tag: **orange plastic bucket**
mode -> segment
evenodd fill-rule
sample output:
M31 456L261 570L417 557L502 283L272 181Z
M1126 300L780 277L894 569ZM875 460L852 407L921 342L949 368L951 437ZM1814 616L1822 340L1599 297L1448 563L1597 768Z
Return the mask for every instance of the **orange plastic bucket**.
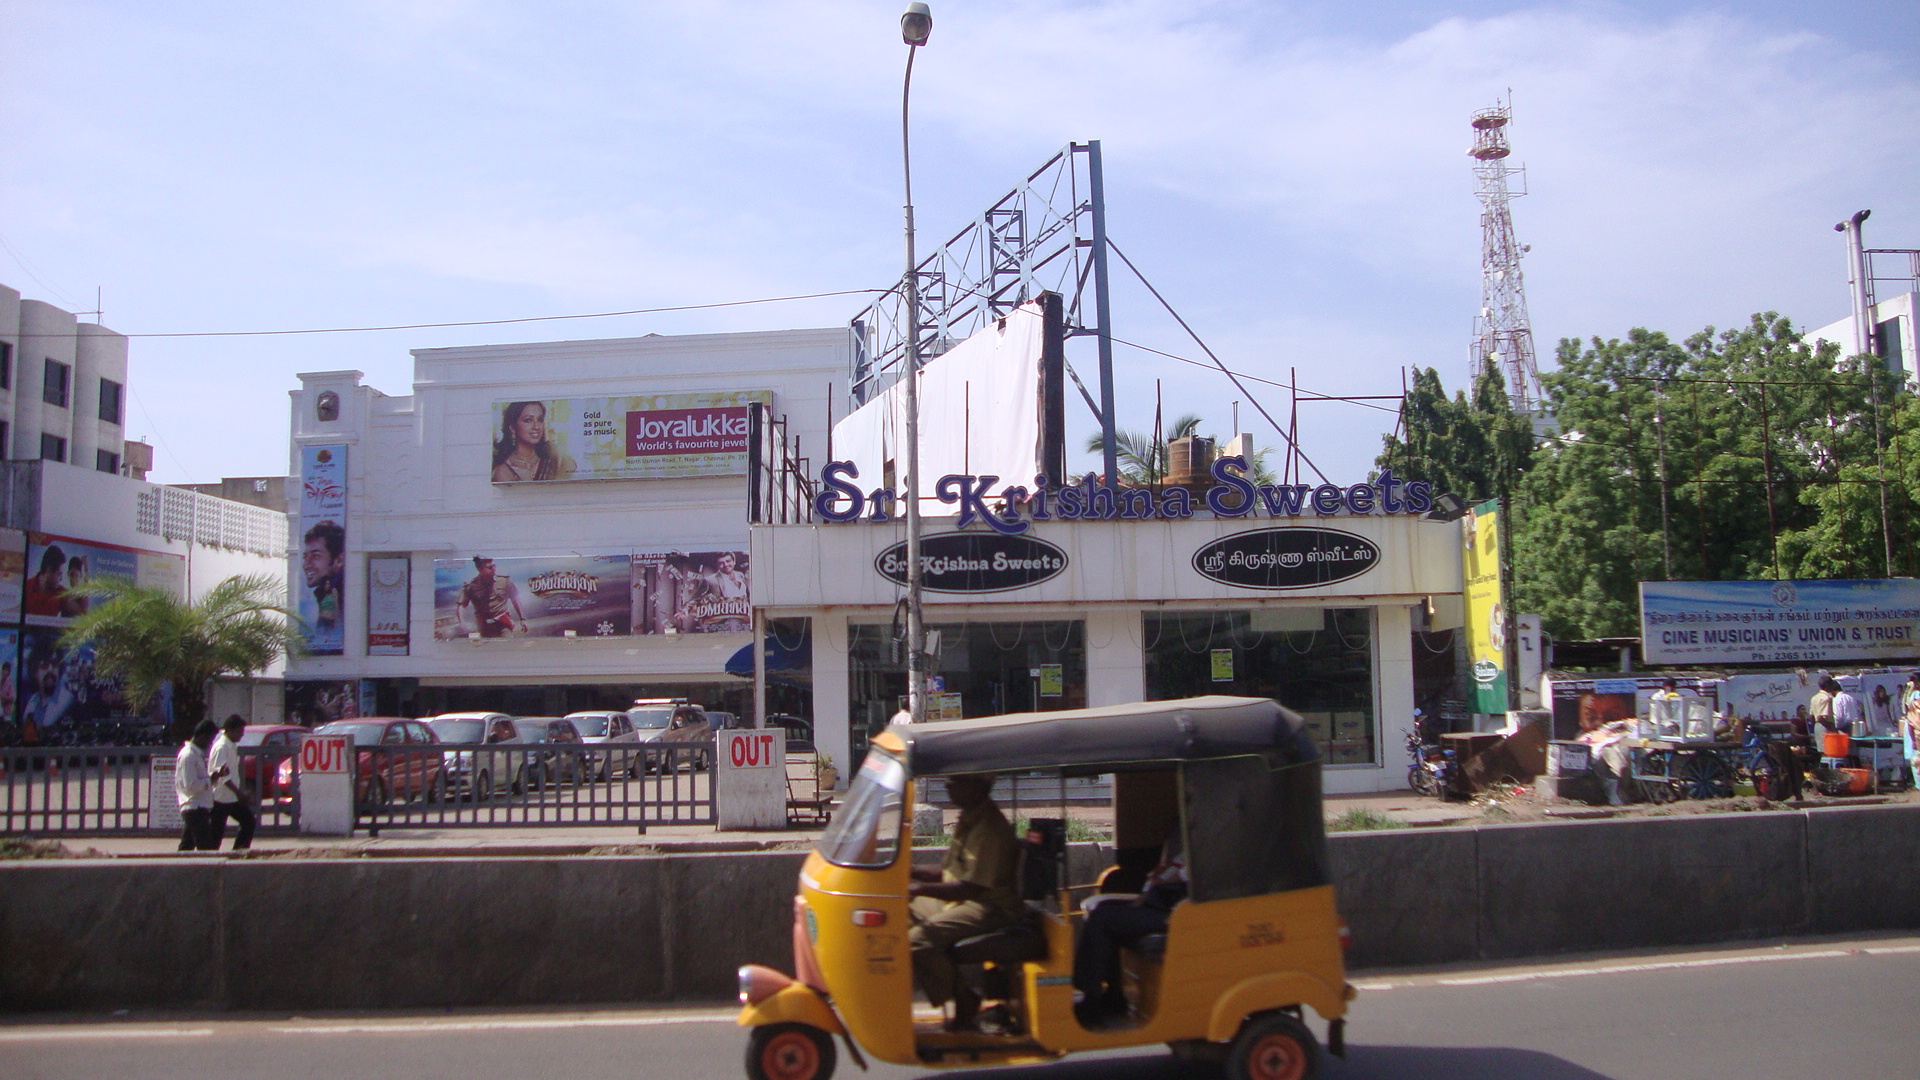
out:
M1850 744L1850 735L1840 732L1827 732L1822 734L1822 750L1823 756L1833 758L1842 758L1848 756Z
M1850 795L1859 795L1866 794L1872 789L1873 771L1869 769L1859 768L1846 768L1839 771L1847 777L1849 782L1843 794Z

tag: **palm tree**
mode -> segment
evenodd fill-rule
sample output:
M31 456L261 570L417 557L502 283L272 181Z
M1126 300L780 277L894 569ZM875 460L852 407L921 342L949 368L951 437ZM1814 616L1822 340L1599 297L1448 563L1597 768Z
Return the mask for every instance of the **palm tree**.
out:
M167 684L172 686L174 713L171 735L182 742L206 713L208 683L218 675L252 676L300 645L297 625L285 608L284 587L267 574L230 577L214 587L197 603L187 603L165 589L139 586L121 579L95 579L79 590L94 598L87 611L73 620L60 639L63 649L92 644L96 672L119 680L127 699L137 709L145 709Z
M1198 434L1201 418L1193 414L1183 414L1173 420L1163 436L1127 430L1116 430L1116 456L1121 483L1139 486L1165 482L1170 469L1169 444L1174 440ZM1262 448L1251 452L1246 477L1258 485L1278 482L1267 463L1270 448ZM1096 432L1087 437L1087 453L1101 454L1104 446L1101 434Z
M1201 421L1197 415L1185 414L1174 419L1164 434L1122 430L1116 431L1116 457L1122 483L1137 485L1164 483L1169 468L1168 442L1195 434ZM1086 449L1090 453L1102 453L1104 446L1102 435L1096 432L1088 437Z

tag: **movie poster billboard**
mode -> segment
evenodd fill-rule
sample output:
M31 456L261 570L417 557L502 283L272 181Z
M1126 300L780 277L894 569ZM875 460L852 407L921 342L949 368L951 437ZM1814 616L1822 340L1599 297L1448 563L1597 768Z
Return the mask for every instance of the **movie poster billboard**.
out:
M17 658L18 737L24 745L138 744L149 740L139 729L164 725L171 717L170 695L164 691L141 716L133 713L117 681L95 673L95 650L91 644L64 649L59 643L60 630L53 627L31 627L20 632L11 651ZM0 657L9 651L0 645Z
M1462 521L1465 594L1465 609L1472 680L1470 707L1476 713L1505 714L1509 706L1506 664L1506 611L1504 603L1499 532L1502 523L1497 499L1475 506Z
M1672 678L1682 696L1712 696L1715 691L1697 676L1675 675L1630 675L1590 678L1555 674L1551 678L1552 739L1571 740L1611 722L1648 715L1651 695L1660 690L1667 679Z
M490 480L503 484L576 480L651 479L744 475L746 471L747 420L750 403L772 404L770 391L730 391L494 402L491 409Z
M19 530L0 527L0 622L16 622L21 619L26 571L26 535Z
M737 551L635 553L632 557L632 598L631 621L635 634L664 634L746 632L751 628L747 553Z
M1920 580L1838 580L1814 581L1641 582L1642 652L1649 664L1715 665L1748 663L1821 664L1851 661L1881 663L1912 662L1920 652Z
M183 595L186 562L182 556L35 532L26 535L25 567L32 572L24 580L22 604L24 621L31 626L62 627L87 610L92 598L81 594L78 587L93 579L114 578Z
M434 561L435 639L446 640L533 637L543 638L627 636L631 631L629 602L630 560L629 555L573 555L503 558L480 554L464 559Z
M291 680L284 683L284 713L288 723L314 727L336 720L353 718L361 715L358 680Z
M1822 672L1817 669L1801 669L1796 671L1732 676L1721 680L1718 689L1719 707L1725 715L1777 724L1809 722L1812 698L1819 689L1818 680ZM1912 669L1902 668L1837 676L1843 687L1858 696L1871 729L1878 734L1893 731L1904 713L1900 706L1901 691Z
M344 587L346 556L348 478L346 444L301 446L301 483L298 520L301 577L294 589L295 611L305 630L308 652L314 655L341 655L344 650Z
M409 654L410 632L410 559L406 556L368 558L367 637L367 654L373 656L405 656Z

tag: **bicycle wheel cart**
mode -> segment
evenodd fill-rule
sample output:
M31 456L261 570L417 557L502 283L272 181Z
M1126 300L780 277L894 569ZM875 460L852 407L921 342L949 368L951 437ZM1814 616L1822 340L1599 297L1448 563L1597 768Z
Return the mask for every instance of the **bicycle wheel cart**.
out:
M1684 799L1709 799L1732 797L1737 773L1745 763L1741 758L1743 747L1734 743L1710 743L1673 740L1648 740L1631 749L1630 776L1639 782L1648 802L1663 803Z

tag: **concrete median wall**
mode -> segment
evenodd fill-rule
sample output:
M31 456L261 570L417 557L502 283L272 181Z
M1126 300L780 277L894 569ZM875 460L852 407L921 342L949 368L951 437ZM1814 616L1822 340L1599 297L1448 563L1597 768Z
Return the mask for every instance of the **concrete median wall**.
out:
M0 1009L15 1011L214 1007L270 1010L724 1000L731 996L738 964L791 968L791 901L799 853L592 857L270 860L174 859L0 863ZM1920 807L1890 807L1334 835L1329 847L1343 914L1352 926L1354 967L1400 966L1798 934L1920 928L1920 876L1910 868L1920 845Z

